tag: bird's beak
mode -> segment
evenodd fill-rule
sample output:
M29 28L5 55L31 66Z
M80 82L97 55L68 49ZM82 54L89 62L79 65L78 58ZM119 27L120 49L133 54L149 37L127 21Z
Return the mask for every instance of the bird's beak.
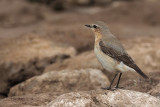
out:
M90 25L84 25L87 27L92 28L92 26Z

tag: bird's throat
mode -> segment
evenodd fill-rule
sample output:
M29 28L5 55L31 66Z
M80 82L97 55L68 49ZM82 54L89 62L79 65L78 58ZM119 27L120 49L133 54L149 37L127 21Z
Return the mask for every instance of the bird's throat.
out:
M97 31L96 33L95 31L95 42L96 44L100 42L99 41L103 38L102 37L101 33Z

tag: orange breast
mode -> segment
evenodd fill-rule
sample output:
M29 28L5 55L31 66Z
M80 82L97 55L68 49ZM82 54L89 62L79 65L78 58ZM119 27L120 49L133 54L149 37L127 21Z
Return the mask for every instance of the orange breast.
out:
M99 31L95 31L95 44L99 44L99 42L102 38L102 36L100 32Z

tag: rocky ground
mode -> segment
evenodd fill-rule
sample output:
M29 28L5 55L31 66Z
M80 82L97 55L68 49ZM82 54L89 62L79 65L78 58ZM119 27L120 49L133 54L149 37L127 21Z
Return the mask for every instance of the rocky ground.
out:
M160 17L159 10L160 2L157 0L79 0L54 1L50 0L45 1L41 0L17 0L13 1L9 0L0 0L0 71L0 107L33 107L37 106L50 107L73 107L71 106L80 107L107 107L105 106L114 107L160 107L160 49L159 45L160 39L160 23L159 21ZM111 30L121 41L128 52L143 71L146 74L150 77L150 81L144 79L136 73L123 73L120 85L123 89L111 90L106 90L100 89L108 86L114 74L104 70L97 60L93 51L94 37L90 30L84 27L84 24L92 23L97 20L102 20L106 22Z

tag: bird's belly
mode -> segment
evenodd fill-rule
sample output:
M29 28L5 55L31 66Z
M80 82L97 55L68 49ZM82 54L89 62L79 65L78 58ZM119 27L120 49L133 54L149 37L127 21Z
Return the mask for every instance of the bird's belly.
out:
M118 61L116 61L102 52L102 51L99 50L101 49L95 48L94 51L96 56L98 60L104 68L108 71L113 72L117 72L116 68L117 62Z

